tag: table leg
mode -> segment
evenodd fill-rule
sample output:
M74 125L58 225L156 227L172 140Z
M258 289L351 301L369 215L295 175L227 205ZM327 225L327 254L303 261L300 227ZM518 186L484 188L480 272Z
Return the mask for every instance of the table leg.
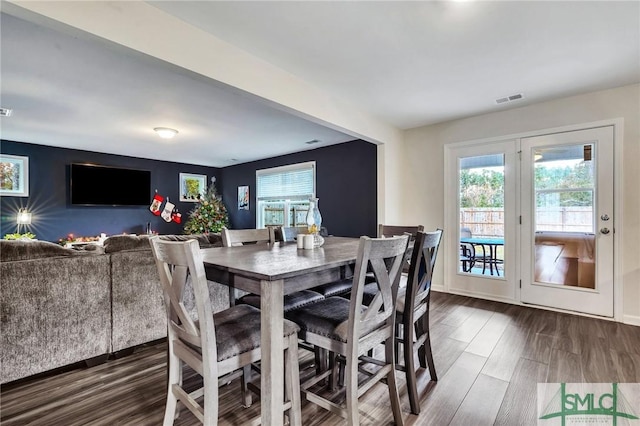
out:
M261 285L261 352L262 356L261 369L261 417L263 426L281 426L284 422L283 408L284 394L284 374L283 319L283 280L267 281L262 280Z

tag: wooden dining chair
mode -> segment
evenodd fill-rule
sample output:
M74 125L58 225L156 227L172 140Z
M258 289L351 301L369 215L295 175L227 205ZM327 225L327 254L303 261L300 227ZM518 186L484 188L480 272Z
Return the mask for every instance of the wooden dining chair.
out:
M172 425L178 414L177 403L182 402L204 426L216 425L218 417L218 383L227 383L231 374L247 370L245 367L261 359L260 337L260 310L247 305L239 305L214 314L211 305L202 255L197 241L174 242L152 237L150 242L163 290L168 322L168 387L164 426ZM283 336L285 352L285 394L288 399L283 408L288 411L291 424L301 425L301 418L297 339L298 325L286 320L283 325ZM182 364L186 364L202 377L202 388L189 392L182 387ZM189 277L195 296L198 320L192 319L181 301L181 296ZM197 402L203 396L203 405ZM255 419L252 424L257 424L260 419ZM242 386L243 393L248 391Z
M353 296L350 300L340 297L331 297L310 306L291 311L284 315L301 326L300 337L311 344L343 357L346 361L346 405L337 404L310 390L312 386L334 374L335 370L331 368L313 377L301 386L307 399L330 411L337 413L346 418L350 426L359 424L358 398L378 382L382 381L388 387L391 406L395 423L399 426L403 424L396 378L394 353L395 325L395 299L409 237L405 236L381 239L373 239L361 236L353 279ZM359 359L371 349L377 346L381 342L385 342L385 358L378 370L359 386L358 381ZM369 269L373 271L380 289L378 296L368 307L363 306L362 299L366 273Z
M430 376L433 381L438 381L434 363L430 339L429 314L432 276L443 231L439 229L432 232L418 232L414 241L406 287L400 289L396 301L397 323L402 330L401 336L396 338L396 356L398 352L398 345L402 345L404 358L404 365L399 365L400 369L405 371L411 410L413 414L420 414L420 409L414 357L417 352L420 367L429 369Z
M429 327L429 319L430 291L433 272L442 235L442 230L438 230L424 233L419 231L416 233L408 263L410 272L401 278L396 304L397 320L395 355L397 359L399 352L399 347L403 347L404 364L396 364L398 369L405 372L410 403L412 413L416 414L420 412L414 357L417 352L421 368L428 368L432 380L437 381L430 340ZM363 302L366 306L371 303L379 292L374 283L365 285L363 293ZM411 305L413 309L406 309ZM344 373L340 372L341 378Z

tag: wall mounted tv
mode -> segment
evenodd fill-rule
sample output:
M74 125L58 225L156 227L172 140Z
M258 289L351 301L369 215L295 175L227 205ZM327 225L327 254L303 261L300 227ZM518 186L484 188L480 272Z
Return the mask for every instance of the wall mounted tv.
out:
M72 205L85 205L136 206L149 205L151 198L151 172L147 170L140 170L106 166L74 163L70 165L70 199Z

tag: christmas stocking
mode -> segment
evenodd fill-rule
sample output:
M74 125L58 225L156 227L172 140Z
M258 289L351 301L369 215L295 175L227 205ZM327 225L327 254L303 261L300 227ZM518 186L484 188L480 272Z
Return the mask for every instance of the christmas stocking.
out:
M171 220L174 222L180 224L181 222L181 214L177 209L172 213Z
M162 201L164 200L164 197L156 193L151 204L149 209L154 215L159 216L161 213L161 209L160 209Z
M173 203L169 202L168 198L165 204L164 209L161 214L161 217L167 222L171 222L172 218L172 213L175 206Z

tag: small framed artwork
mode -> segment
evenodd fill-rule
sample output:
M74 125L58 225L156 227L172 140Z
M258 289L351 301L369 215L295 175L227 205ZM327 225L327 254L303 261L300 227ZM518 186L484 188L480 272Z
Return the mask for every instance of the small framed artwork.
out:
M0 154L0 196L29 197L29 178L28 157L24 156L20 156Z
M249 210L249 186L239 186L238 189L238 210Z
M204 197L207 188L206 187L207 179L206 175L202 175L183 173L179 173L180 202L197 202Z

